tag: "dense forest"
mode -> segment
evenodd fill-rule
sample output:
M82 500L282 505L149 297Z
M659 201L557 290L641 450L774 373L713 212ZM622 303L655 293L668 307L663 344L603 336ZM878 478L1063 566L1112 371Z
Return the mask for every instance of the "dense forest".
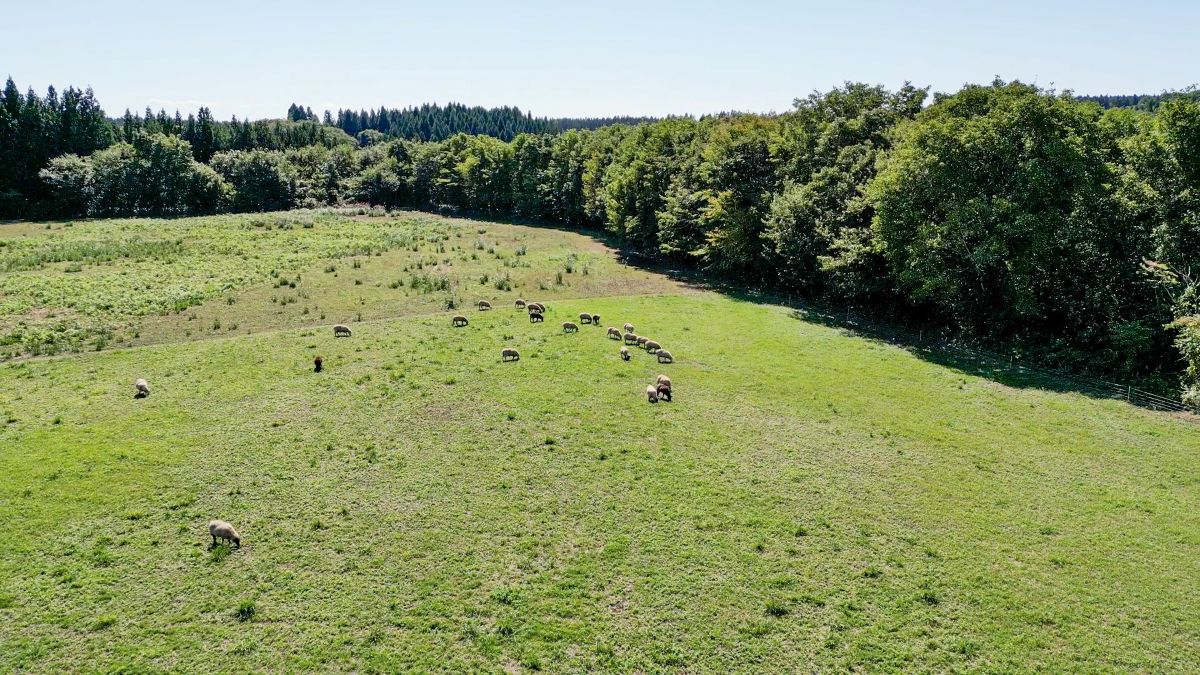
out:
M444 106L430 104L402 109L388 109L351 111L338 109L336 116L326 113L325 123L334 126L357 138L362 131L374 131L387 136L423 141L441 141L459 133L491 136L509 142L521 133L538 134L552 133L575 129L594 129L615 124L638 124L655 120L648 118L627 117L611 118L537 118L514 107L491 108L469 107L455 102ZM289 108L288 119L317 121L310 108L294 104Z
M1161 105L1167 101L1178 98L1182 98L1194 101L1200 101L1200 90L1190 88L1182 91L1151 95L1104 95L1078 96L1077 100L1096 103L1105 109L1114 108L1128 108L1150 112L1157 110Z
M1003 348L1040 361L1142 381L1182 378L1184 400L1200 405L1200 101L1174 96L1152 112L1102 106L1016 82L997 82L930 97L927 90L851 84L796 100L794 110L778 115L731 114L551 133L518 133L512 140L459 133L438 142L393 138L377 130L355 143L342 130L310 117L263 124L264 134L281 134L292 125L324 129L309 145L239 143L234 123L138 117L127 126L106 123L91 91L21 96L9 86L0 115L0 188L9 212L61 217L206 213L362 203L521 219L605 231L628 250L721 279L824 302L872 309L876 314Z

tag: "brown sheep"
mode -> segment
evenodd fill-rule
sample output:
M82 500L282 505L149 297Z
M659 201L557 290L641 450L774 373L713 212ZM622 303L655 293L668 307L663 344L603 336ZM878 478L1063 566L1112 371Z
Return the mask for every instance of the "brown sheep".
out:
M514 348L509 347L502 349L502 362L508 361L510 360L515 361L519 361L519 352Z
M455 327L463 326L467 326L469 322L465 316L460 315L456 315L452 317L452 325Z
M661 345L653 340L647 340L644 345L644 347L648 352L653 353L661 349Z
M491 310L492 308L490 302L483 300L477 301L478 310L481 311Z
M583 324L590 324L592 320L591 317L592 315L588 313L580 313L579 316L580 322Z
M659 399L669 402L672 400L671 393L671 387L663 384L659 384L656 388L658 395Z
M639 347L644 347L649 338L642 336L636 336L636 342Z
M218 539L230 541L239 548L241 547L241 537L234 527L230 523L219 520L212 520L209 524L209 530L212 537L212 546L216 547Z
M144 398L150 395L150 391L147 380L138 378L135 383L135 398Z
M628 345L637 344L637 336L631 333L627 333L623 336L624 340L624 343Z
M659 349L657 353L658 361L660 363L673 363L673 355L668 351L663 349Z
M524 299L517 299L513 302L516 309L520 309L525 308L527 303Z
M528 303L525 308L530 312L539 312L544 313L545 309L544 305L534 302L536 303Z
M630 323L625 323L624 325L624 329L626 333L634 333L634 325Z
M323 366L323 356L317 355L314 359L314 372L318 373L322 372Z
M664 374L660 374L656 380L656 384L661 385L665 384L668 388L672 386L672 382L670 378Z
M630 360L630 353L627 347L622 346L620 350L620 355L623 360L628 361Z
M575 323L569 322L562 322L563 333L575 332L578 331L578 327Z
M335 337L348 337L352 336L352 332L350 328L346 325L338 324L333 327Z
M657 388L653 385L648 385L646 388L646 393L648 398L648 402L653 404L658 402L658 395Z
M607 330L607 337L617 340L621 340L621 332L617 328L613 327L609 327Z
M539 312L530 312L529 317L530 323L539 322L544 321L544 315Z

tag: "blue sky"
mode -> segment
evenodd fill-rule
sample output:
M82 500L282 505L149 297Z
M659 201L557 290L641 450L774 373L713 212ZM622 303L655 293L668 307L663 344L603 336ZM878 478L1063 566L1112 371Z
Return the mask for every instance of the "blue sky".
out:
M539 115L570 116L697 114L726 110L781 111L796 97L853 80L898 87L907 79L943 92L998 76L1084 93L1153 93L1200 83L1200 47L1193 33L1200 24L1200 1L1011 1L1002 3L841 0L818 2L707 2L480 2L469 0L412 3L369 0L342 2L127 2L0 0L0 76L12 75L20 87L92 86L110 116L148 105L186 112L207 104L217 117L279 117L293 100L320 110L456 101L487 106L515 105Z

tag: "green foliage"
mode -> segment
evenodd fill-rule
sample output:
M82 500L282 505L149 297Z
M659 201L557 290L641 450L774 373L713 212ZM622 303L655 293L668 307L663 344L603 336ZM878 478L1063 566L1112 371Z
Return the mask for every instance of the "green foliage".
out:
M211 166L236 190L229 206L236 211L265 211L286 210L294 204L296 199L294 179L284 163L280 153L257 150L221 152L212 157Z
M1182 317L1173 324L1177 332L1175 344L1186 364L1182 385L1182 400L1188 405L1200 411L1200 315Z
M1116 150L1099 123L1099 111L1018 83L997 83L989 87L969 87L924 111L901 130L897 148L868 192L876 212L874 224L876 239L898 284L913 303L979 335L1055 337L1084 352L1105 344L1112 327L1140 308L1146 285L1135 262L1145 235L1131 226L1126 206L1113 191L1114 169L1106 159Z
M222 211L233 197L234 191L215 170L193 160L190 145L180 138L158 134L138 134L131 143L119 143L85 158L69 155L53 160L50 166L42 171L42 177L55 192L54 210L69 215L100 216L114 214L154 215L201 214Z

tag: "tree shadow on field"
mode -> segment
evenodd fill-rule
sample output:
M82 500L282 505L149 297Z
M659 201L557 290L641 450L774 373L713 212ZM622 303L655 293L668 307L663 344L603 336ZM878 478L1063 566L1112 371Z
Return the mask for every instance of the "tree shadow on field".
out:
M623 248L606 237L606 243L617 251L618 259L624 264L667 276L690 287L716 292L737 300L758 304L772 304L790 308L789 316L793 319L837 329L846 335L902 348L920 359L966 375L982 378L1010 387L1038 389L1060 393L1075 393L1093 398L1123 400L1135 406L1151 410L1184 413L1190 412L1169 389L1148 391L1131 385L1107 381L1087 374L1057 370L1017 360L1014 356L994 352L973 343L950 338L944 331L911 327L875 318L849 308L825 306L796 297L705 277L696 270L680 269L640 253ZM1193 415L1187 414L1188 419L1197 419Z
M1189 413L1188 409L1167 388L1149 391L1125 384L1108 381L1081 373L1057 370L1016 360L1013 356L993 352L971 342L953 339L942 331L910 327L876 318L849 308L826 306L799 298L707 276L697 270L663 261L632 248L609 232L535 220L466 213L437 213L445 217L467 221L505 224L555 230L587 237L611 249L620 264L664 276L689 288L714 292L744 302L784 306L791 309L790 318L836 329L850 336L900 347L920 359L966 375L983 378L1009 387L1038 389L1060 393L1075 393L1093 398L1123 400L1133 405L1150 410ZM1187 413L1187 419L1199 419Z

